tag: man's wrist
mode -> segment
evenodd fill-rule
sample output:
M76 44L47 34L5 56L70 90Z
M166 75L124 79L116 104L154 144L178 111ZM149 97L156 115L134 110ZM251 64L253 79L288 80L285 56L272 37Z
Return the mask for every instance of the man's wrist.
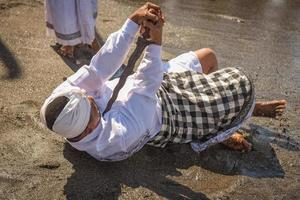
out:
M133 13L133 14L129 16L129 20L130 19L137 24L140 25L139 20L139 16L135 13Z
M162 40L160 39L158 39L154 41L155 44L161 46L162 44Z
M139 29L139 25L135 22L133 21L129 18L128 18L123 25L121 29L123 29L121 30L127 33L133 37L135 36Z

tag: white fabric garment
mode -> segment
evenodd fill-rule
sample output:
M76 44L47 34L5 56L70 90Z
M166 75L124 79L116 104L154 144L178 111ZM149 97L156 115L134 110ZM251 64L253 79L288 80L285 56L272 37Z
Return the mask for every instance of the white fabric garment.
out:
M86 127L88 123L90 118L91 106L89 101L86 95L84 90L75 87L70 90L63 91L55 93L55 94L50 96L44 103L41 109L41 118L43 123L46 124L45 113L47 107L49 103L50 103L56 98L60 96L64 96L68 98L69 102L65 106L55 121L53 125L52 130L57 133L66 138L71 138L75 137L79 135L83 132Z
M163 69L161 59L161 46L151 44L145 50L144 56L136 73L128 78L117 99L110 110L105 116L101 116L101 120L97 128L91 133L78 142L70 143L73 147L79 150L85 151L94 157L99 160L119 160L124 159L143 146L151 138L157 134L160 128L160 123L158 114L160 110L157 108L158 104L156 94L163 78ZM78 87L85 90L87 94L93 96L101 113L103 112L110 97L115 81L107 81L118 69L124 61L134 40L134 38L140 27L135 23L128 19L119 31L113 33L108 37L106 42L97 54L93 57L89 66L84 66L55 89L50 97L59 93L72 90L70 89Z
M115 161L125 159L140 149L161 130L161 107L156 95L158 89L163 78L163 72L191 70L202 72L202 67L195 53L189 52L171 60L167 63L163 65L161 59L161 46L152 44L145 48L145 53L137 72L133 75L129 76L123 88L121 89L117 99L112 106L111 110L101 117L101 121L93 132L77 142L68 142L75 148L82 151L85 151L98 160L107 161ZM87 94L93 96L101 113L103 112L110 97L113 89L119 80L117 79L110 81L107 80L116 72L123 62L128 53L130 47L134 40L134 37L140 27L128 18L120 30L110 35L105 43L97 54L93 58L89 66L84 66L55 89L52 95L62 91L68 91L75 87L81 88L87 91Z
M184 55L176 62L176 58L167 63L163 67L161 59L161 46L151 44L145 50L144 56L137 72L133 75L129 76L124 86L121 90L116 101L113 105L111 109L106 115L101 117L101 121L96 129L91 133L78 142L70 143L74 148L88 153L99 160L107 160L112 161L125 159L141 148L160 131L161 125L161 108L157 98L156 93L161 83L164 71L173 71L194 70L201 72L201 66L194 52L189 52ZM52 96L63 91L68 91L75 87L79 87L87 91L87 94L93 96L101 113L103 112L115 86L119 80L107 81L118 69L124 61L133 42L139 26L132 21L128 19L119 31L111 34L99 52L93 58L89 66L84 66L55 89Z
M87 44L91 44L95 37L95 21L97 14L97 0L45 0L45 12L47 28L47 35L55 37L57 42L62 45L69 45L73 46L82 43Z

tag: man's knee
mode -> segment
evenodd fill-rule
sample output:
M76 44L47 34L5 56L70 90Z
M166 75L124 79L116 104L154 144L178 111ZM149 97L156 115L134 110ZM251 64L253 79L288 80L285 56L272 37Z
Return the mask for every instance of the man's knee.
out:
M208 48L204 48L200 49L195 51L195 52L201 64L203 72L204 73L206 74L211 73L217 70L218 68L218 64L215 52L212 49Z

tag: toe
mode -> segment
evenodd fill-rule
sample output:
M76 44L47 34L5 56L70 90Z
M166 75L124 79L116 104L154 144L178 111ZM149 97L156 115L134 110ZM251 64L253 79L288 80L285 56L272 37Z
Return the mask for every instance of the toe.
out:
M276 106L276 109L285 109L286 107L286 105L280 105Z
M287 101L285 100L280 100L278 101L282 104L287 104Z
M243 141L243 149L247 151L248 152L249 150L250 152L252 148L252 144L245 139Z
M275 110L276 114L283 114L284 110L285 109L277 109Z

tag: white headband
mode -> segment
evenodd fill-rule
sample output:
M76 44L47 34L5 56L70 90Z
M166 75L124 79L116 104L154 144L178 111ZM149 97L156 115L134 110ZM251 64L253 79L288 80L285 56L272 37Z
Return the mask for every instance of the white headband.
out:
M46 126L45 112L48 105L55 99L60 96L64 96L68 98L69 102L65 106L55 121L52 128L54 132L55 132L66 138L73 138L79 135L84 131L88 124L90 118L91 106L89 101L86 95L84 90L77 88L69 89L71 90L56 93L48 98L43 105L41 109L41 117L42 121Z

